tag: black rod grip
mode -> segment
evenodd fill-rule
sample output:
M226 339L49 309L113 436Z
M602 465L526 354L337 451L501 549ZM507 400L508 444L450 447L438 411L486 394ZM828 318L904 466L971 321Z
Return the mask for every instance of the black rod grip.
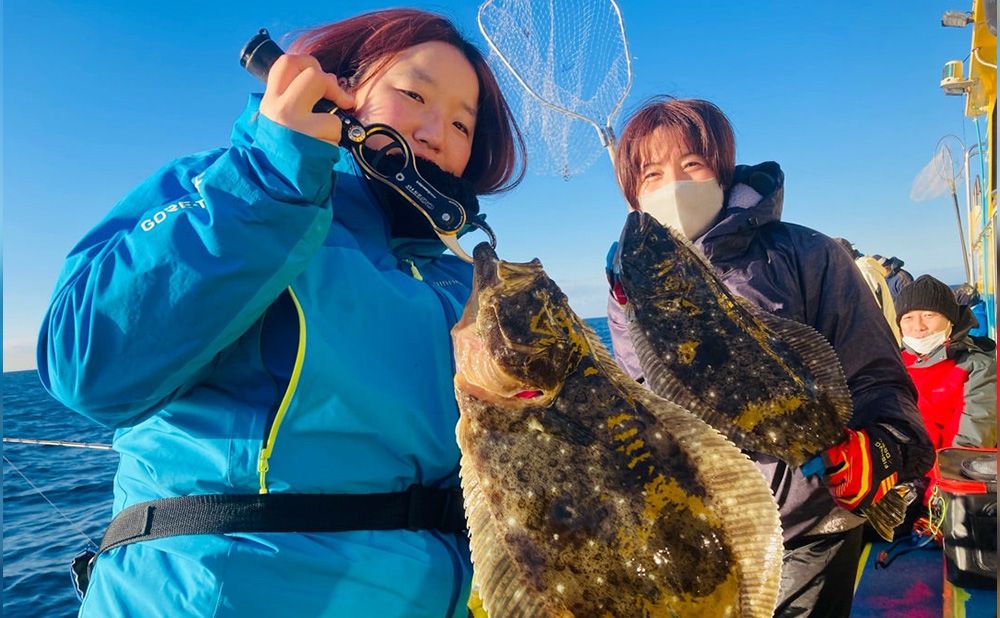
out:
M270 36L266 29L261 29L242 49L240 55L240 64L250 73L266 84L270 69L274 63L284 52ZM312 110L317 113L328 113L333 111L337 108L333 103L325 99L320 99Z

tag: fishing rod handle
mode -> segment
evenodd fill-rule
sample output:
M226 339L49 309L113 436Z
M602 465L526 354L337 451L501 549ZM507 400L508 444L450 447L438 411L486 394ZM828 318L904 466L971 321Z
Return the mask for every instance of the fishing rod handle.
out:
M285 53L270 36L267 30L262 28L257 34L248 41L241 51L240 56L240 63L243 68L266 84L269 72L275 61ZM317 113L330 113L336 111L336 105L329 100L320 99L312 110Z

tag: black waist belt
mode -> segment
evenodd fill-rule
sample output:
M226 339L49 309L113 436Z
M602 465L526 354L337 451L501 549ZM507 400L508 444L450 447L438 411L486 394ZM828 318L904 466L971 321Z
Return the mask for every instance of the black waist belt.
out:
M439 489L413 485L403 492L362 494L218 494L167 498L135 504L121 511L111 522L96 553L88 550L77 555L71 563L74 585L80 599L85 594L97 556L107 550L132 543L180 535L239 533L302 532L340 532L358 530L436 530L447 533L465 532L466 526L461 488Z
M463 532L466 527L461 488L437 489L413 484L404 492L361 494L231 494L203 495L168 498L135 504L122 511L111 521L97 553L131 543L179 535L240 533L301 532L339 532L357 530L436 530L448 533Z

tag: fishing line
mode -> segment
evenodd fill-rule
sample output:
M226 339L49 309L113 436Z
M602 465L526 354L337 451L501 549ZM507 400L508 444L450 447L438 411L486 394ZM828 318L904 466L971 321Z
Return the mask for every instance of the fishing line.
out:
M67 447L78 448L84 448L98 450L112 450L111 445L96 443L91 443L57 440L28 439L22 438L15 438L3 437L3 443L12 443Z
M880 552L875 565L876 569L886 569L898 558L911 552L925 548L933 542L941 542L943 533L941 528L944 523L947 507L947 503L935 484L928 505L928 516L924 518L918 518L909 537L900 538L892 543L887 549ZM909 542L910 546L900 548L903 542ZM926 521L926 526L921 522Z
M96 547L97 543L92 540L83 530L60 510L22 471L15 465L11 461L5 454L2 459L13 468L46 502L90 543Z

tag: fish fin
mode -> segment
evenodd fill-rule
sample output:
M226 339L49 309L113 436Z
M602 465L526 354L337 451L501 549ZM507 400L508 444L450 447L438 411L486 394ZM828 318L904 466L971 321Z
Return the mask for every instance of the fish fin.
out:
M774 315L747 302L752 312L771 330L777 334L801 359L825 393L835 410L837 417L845 428L853 413L853 403L842 366L835 350L826 338L811 326ZM788 462L796 465L803 462Z
M605 373L616 383L623 382L635 382L621 370L614 358L612 353L606 348L600 337L588 324L578 318L574 315L574 319L584 338L589 347L589 351L597 361L596 365L597 367L606 369Z
M613 384L618 385L626 394L642 403L671 433L690 455L701 473L702 484L708 489L712 507L718 514L740 570L743 585L740 599L742 616L768 618L772 616L777 603L783 553L782 530L777 506L769 486L758 469L748 457L721 433L683 407L657 395L628 377L615 362L594 331L582 321L577 321L600 367Z
M712 508L717 512L739 568L743 585L740 599L742 616L771 618L777 603L783 553L783 539L778 509L769 486L757 468L742 451L719 432L684 408L658 396L632 380L617 366L589 328L584 326L595 343L594 352L611 381L647 408L689 453L700 471L702 484L708 489Z
M769 486L755 465L744 453L710 425L686 411L635 384L636 397L666 426L695 462L713 509L717 512L739 568L743 585L741 589L741 616L772 617L777 602L783 553L783 539L778 509Z
M882 538L889 542L893 540L893 530L903 523L908 507L918 496L912 485L904 483L894 487L878 502L862 510L862 514L867 518L869 523Z
M456 431L462 454L460 465L460 474L469 533L471 557L474 568L474 578L479 587L479 593L486 614L528 618L559 615L537 594L533 594L527 584L527 578L520 573L518 565L505 549L506 545L501 542L488 501L481 488L478 475L469 455L468 441L475 438L468 435L470 422L462 416Z

